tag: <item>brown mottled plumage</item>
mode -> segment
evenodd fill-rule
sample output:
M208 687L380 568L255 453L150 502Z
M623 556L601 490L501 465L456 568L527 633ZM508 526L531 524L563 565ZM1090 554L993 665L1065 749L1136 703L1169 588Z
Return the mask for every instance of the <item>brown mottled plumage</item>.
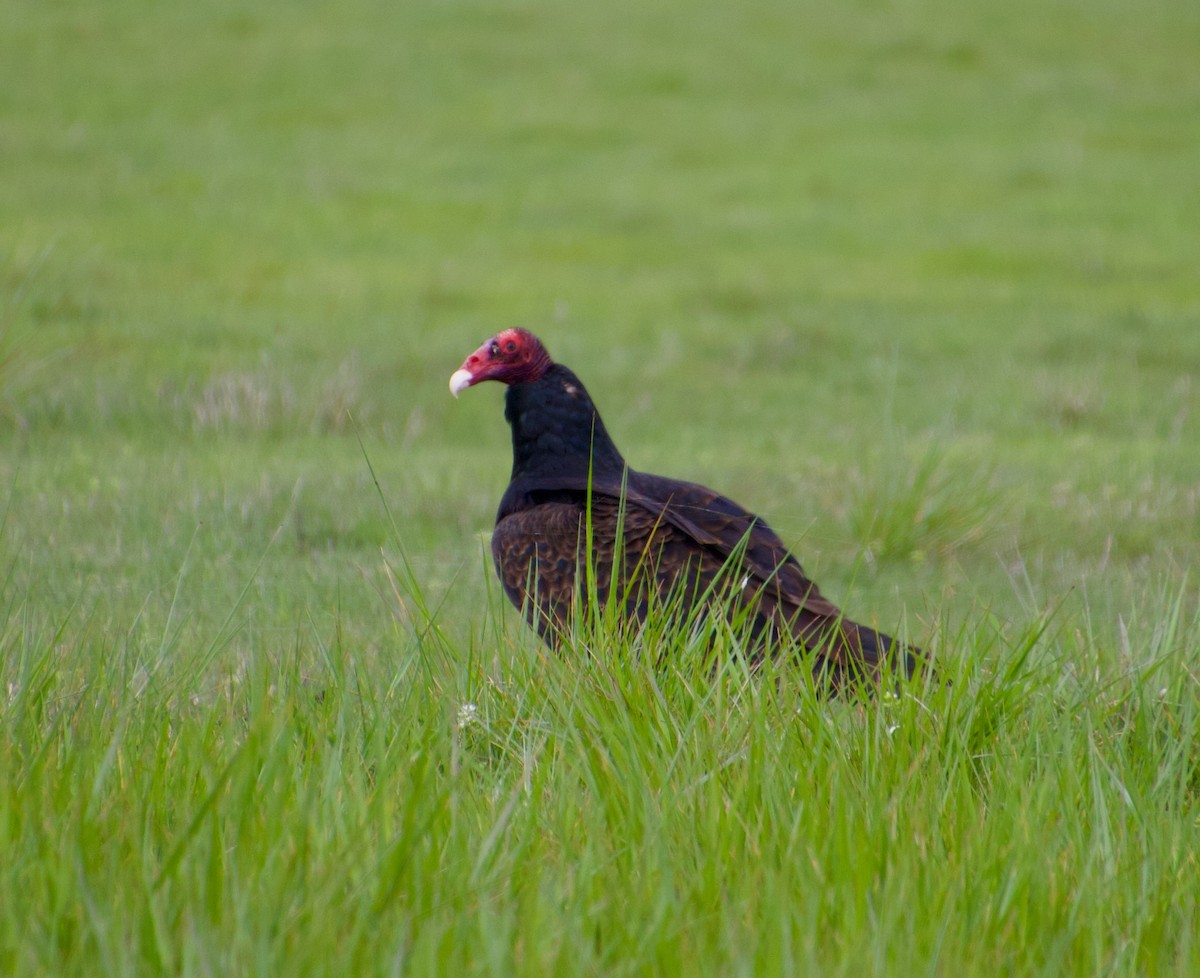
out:
M822 594L773 530L761 519L720 494L696 484L643 473L629 468L613 443L583 384L568 368L552 362L541 343L530 332L510 328L481 346L450 379L452 393L491 378L507 384L506 417L512 429L514 461L511 481L500 505L491 547L506 594L549 644L556 647L588 589L578 586L590 551L597 596L607 602L616 576L616 597L627 620L641 622L656 603L687 614L710 604L721 606L745 627L755 658L780 645L805 647L814 653L819 667L836 685L853 676L877 676L886 669L912 673L918 662L914 651L886 634L849 620Z

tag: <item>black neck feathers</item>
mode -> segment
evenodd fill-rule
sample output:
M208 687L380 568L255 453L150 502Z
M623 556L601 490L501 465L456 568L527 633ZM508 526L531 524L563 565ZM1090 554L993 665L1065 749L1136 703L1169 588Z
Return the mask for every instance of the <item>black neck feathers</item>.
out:
M555 363L535 382L510 385L506 395L505 417L512 429L513 453L512 481L545 479L551 477L586 478L590 475L620 477L626 463L608 434L601 418L582 382L566 367Z

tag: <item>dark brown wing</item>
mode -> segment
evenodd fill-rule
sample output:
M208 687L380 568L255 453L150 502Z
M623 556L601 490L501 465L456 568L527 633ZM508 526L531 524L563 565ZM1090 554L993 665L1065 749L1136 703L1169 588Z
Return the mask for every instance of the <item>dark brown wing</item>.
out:
M627 620L642 622L654 601L689 617L700 603L720 605L744 626L756 656L765 648L793 641L812 649L838 679L855 672L875 673L883 660L900 650L908 672L916 663L893 638L844 619L837 607L822 595L768 524L718 493L696 484L630 472L623 487L591 486L591 545L596 593L607 602L616 576L617 594ZM552 490L526 486L525 508L500 516L493 539L493 555L508 597L525 612L542 637L554 646L574 611L577 583L587 555L586 491L558 488Z
M837 684L858 674L876 674L883 662L901 647L892 638L844 618L838 608L820 593L768 524L703 486L654 478L671 492L664 504L655 494L656 513L627 497L624 513L625 525L654 527L650 545L626 547L625 560L631 563L639 558L653 577L658 598L690 614L697 600L718 606L739 626L756 660L769 649L799 645L816 654L820 668ZM616 512L619 504L610 497L598 497L593 507ZM646 486L630 480L636 499L641 497ZM903 666L910 671L913 664L906 657Z
M767 523L726 497L698 484L639 473L630 473L627 492L630 500L650 510L658 510L666 521L679 528L698 545L711 551L724 562L737 554L745 571L780 599L817 617L839 617L839 609L821 595L816 585L807 577L799 563Z
M738 552L746 570L762 583L770 582L783 598L817 616L837 617L839 609L823 597L798 562L767 523L724 496L698 484L627 470L624 482L615 476L596 476L590 487L585 477L570 477L541 481L529 480L510 486L500 507L497 527L509 516L540 507L545 499L570 499L582 514L584 502L590 491L594 507L603 507L608 520L615 526L620 516L619 501L625 499L626 520L632 526L639 520L634 511L643 510L653 525L675 527L698 546L718 557L723 563Z

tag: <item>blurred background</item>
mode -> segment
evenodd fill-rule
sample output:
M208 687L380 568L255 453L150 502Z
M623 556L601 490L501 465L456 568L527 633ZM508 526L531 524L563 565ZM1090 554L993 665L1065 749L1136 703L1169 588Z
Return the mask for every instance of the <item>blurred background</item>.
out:
M994 615L1002 626L1056 608L1066 634L1082 619L1115 644L1137 610L1179 592L1200 556L1200 7L1190 0L955 2L580 2L576 0L194 3L60 1L7 5L0 15L0 460L7 586L51 619L77 614L97 634L212 633L232 614L247 650L288 646L299 630L341 622L364 648L389 648L395 602L383 564L402 548L452 633L471 635L490 584L486 540L509 470L500 388L486 385L453 402L445 381L466 355L500 327L526 325L586 381L618 443L635 467L709 483L767 517L850 615L905 625L922 642L948 617Z

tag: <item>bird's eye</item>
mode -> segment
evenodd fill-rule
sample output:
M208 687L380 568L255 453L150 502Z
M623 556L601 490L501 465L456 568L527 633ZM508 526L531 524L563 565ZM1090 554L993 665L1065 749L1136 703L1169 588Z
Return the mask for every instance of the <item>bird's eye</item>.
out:
M509 340L506 344L506 350L509 352L513 352L516 348L516 344L514 340Z
M493 341L489 348L489 355L493 357L499 355L500 349L499 344Z

